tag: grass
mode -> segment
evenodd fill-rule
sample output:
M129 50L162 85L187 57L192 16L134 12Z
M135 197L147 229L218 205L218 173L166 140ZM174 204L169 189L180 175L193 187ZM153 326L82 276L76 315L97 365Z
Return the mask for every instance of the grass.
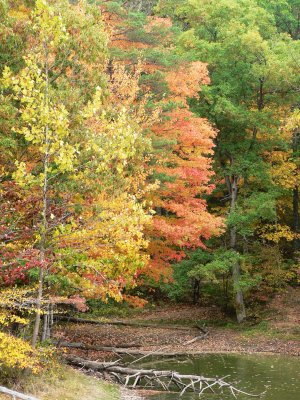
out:
M299 336L300 331L299 327L294 327L286 331L278 329L272 326L271 322L263 320L255 324L250 324L246 322L240 325L235 322L226 323L223 327L224 328L235 331L240 333L242 337L265 337L270 339L275 338L283 340L300 340L300 334Z
M22 384L22 389L16 387L15 389L34 396L41 400L103 400L120 400L119 388L115 385L107 383L96 378L95 377L86 375L79 371L67 366L60 366L60 367L36 376L32 376ZM1 400L11 399L11 397L0 395Z

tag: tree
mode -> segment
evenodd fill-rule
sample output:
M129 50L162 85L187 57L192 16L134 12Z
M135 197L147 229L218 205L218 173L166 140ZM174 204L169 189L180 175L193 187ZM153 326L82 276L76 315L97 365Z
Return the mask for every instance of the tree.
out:
M36 241L36 245L39 250L39 284L36 305L37 310L34 330L32 340L32 346L36 345L39 331L43 292L44 278L44 270L47 266L47 253L49 237L49 178L55 174L72 171L76 148L67 143L69 132L69 124L65 107L53 96L50 80L51 57L55 54L57 47L62 45L67 38L60 19L52 15L52 10L42 1L37 1L34 16L34 29L36 33L36 42L32 49L25 59L26 66L20 73L18 77L14 77L8 68L4 69L3 78L7 87L11 86L16 100L21 103L20 112L23 125L17 132L24 136L26 141L33 144L38 151L41 158L41 171L34 174L26 172L26 163L16 161L17 169L15 173L15 179L20 186L33 184L40 186L40 215L41 213Z
M2 77L3 98L13 111L7 117L8 121L14 115L20 115L20 125L12 127L11 121L6 136L20 138L26 153L21 152L17 141L15 154L16 163L6 175L4 188L15 187L18 206L12 211L8 191L3 191L5 200L3 207L9 210L2 230L7 239L2 246L3 254L7 255L13 241L14 251L9 252L9 265L15 279L3 283L25 285L38 279L38 294L34 304L36 315L32 344L36 345L40 329L40 321L48 306L56 301L79 301L77 296L106 298L110 295L121 300L121 291L127 285L134 284L137 269L142 267L147 260L144 250L148 243L142 233L152 217L143 195L152 187L146 184L145 157L150 145L149 140L145 139L142 132L144 120L142 104L131 111L127 96L122 97L125 87L131 90L130 101L135 99L139 71L134 75L123 76L123 80L117 83L120 73L117 66L113 68L113 79L108 86L105 72L107 68L106 53L107 38L103 30L103 24L98 6L90 6L83 2L74 6L65 1L48 3L42 0L38 0L32 14L28 13L30 32L27 39L31 49L24 58L25 66L16 74L6 66ZM25 234L16 238L15 231L20 231ZM25 242L27 252L20 252ZM3 269L5 279L6 262ZM19 213L13 218L16 209Z
M128 12L119 2L119 7L109 2L102 5L111 27L110 38L110 54L126 65L136 64L138 59L142 60L141 69L140 91L147 94L146 110L150 111L157 106L161 111L161 121L149 124L154 152L149 164L153 171L152 181L157 180L161 185L151 197L156 213L153 226L149 233L150 242L149 249L151 269L147 268L142 272L158 281L162 275L166 276L170 275L170 263L179 260L185 256L185 249L195 248L199 246L205 247L204 240L215 234L219 234L222 223L221 219L213 216L207 210L204 196L212 190L211 180L213 173L211 167L211 155L214 147L213 140L216 133L211 127L206 119L196 117L189 108L187 99L197 95L201 85L209 83L206 64L199 62L192 63L184 57L178 57L171 47L176 40L176 31L169 18L147 17L141 13Z
M286 32L295 40L300 39L300 28L299 24L300 6L299 0L287 0L273 1L275 0L267 1L263 0L258 2L269 12L274 16L277 28L281 32Z
M279 193L271 179L270 166L265 157L266 152L279 146L284 148L285 144L278 132L281 115L290 107L297 95L298 80L296 59L299 45L285 34L278 33L272 15L254 0L242 2L225 0L220 2L210 1L199 2L180 0L176 2L160 1L157 9L163 17L172 15L174 19L182 28L182 33L178 41L178 53L189 53L191 59L208 62L211 80L211 85L203 88L199 99L192 100L190 104L193 111L207 118L214 123L219 132L216 140L215 163L214 167L220 180L216 194L221 197L223 202L229 202L229 216L227 221L229 238L228 246L237 251L242 251L249 239L254 237L257 224L263 220L265 224L276 220L276 203ZM235 263L232 267L233 279L236 290L236 300L237 320L242 321L245 317L245 309L242 290L238 289L241 273L239 264Z

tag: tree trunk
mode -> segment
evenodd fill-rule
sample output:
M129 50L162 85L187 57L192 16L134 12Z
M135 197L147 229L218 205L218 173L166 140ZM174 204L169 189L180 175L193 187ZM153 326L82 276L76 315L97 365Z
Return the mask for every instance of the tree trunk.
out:
M42 342L50 338L50 307L48 303L47 308L47 310L44 315L43 318L43 327L42 338Z
M42 306L43 288L44 272L42 268L40 268L39 273L39 282L37 299L36 304L36 312L35 321L32 339L31 343L33 347L35 347L38 339L40 325Z
M193 286L193 304L197 304L199 302L200 292L200 281L198 279L194 279Z
M235 305L237 320L239 324L246 318L246 314L244 302L243 294L239 286L240 279L241 275L241 269L238 260L232 267L232 275L235 293ZM231 198L230 213L234 212L236 206L238 187L238 177L233 175L231 186ZM230 247L236 251L236 228L237 227L233 226L230 231Z
M169 325L161 324L157 324L145 322L120 321L115 320L109 321L111 320L105 321L107 322L97 320L80 318L75 317L58 315L55 320L61 321L65 321L69 323L80 323L84 324L103 325L125 326L138 327L144 327L148 328L149 327L153 328L173 329L187 331L189 331L194 328L200 329L197 325L189 326Z
M296 185L293 190L293 231L296 235L299 234L299 187L300 186ZM293 131L292 144L293 156L296 157L298 152L300 133L298 129ZM300 239L296 236L293 241L293 247L294 257L296 256L297 258L297 253L300 249Z
M296 186L293 191L293 230L295 234L299 234L299 190L298 186ZM293 241L293 247L294 253L297 253L300 249L300 240L297 236Z
M50 126L46 125L44 131L44 141L46 149L44 158L43 163L43 174L44 172L42 191L42 210L41 217L42 219L40 227L40 233L41 237L40 242L40 259L39 282L37 299L36 306L36 313L34 329L32 339L32 346L35 347L38 339L42 309L43 290L44 280L44 273L46 246L48 223L47 217L48 205L48 170L50 159L50 148L49 131L49 127ZM45 77L46 81L45 90L45 106L46 110L49 110L49 71L48 52L47 45L48 44L44 43L45 59Z

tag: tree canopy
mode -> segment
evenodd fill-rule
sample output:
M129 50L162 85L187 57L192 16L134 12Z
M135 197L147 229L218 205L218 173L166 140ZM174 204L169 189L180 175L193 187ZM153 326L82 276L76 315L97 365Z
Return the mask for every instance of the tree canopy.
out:
M69 304L84 312L91 301L124 301L142 305L155 296L172 301L207 301L235 311L239 323L247 318L255 304L266 301L285 284L299 284L299 253L300 249L299 200L300 83L299 0L136 0L132 1L0 0L0 268L0 316L1 336L8 347L18 346L23 339L11 335L16 324L27 325L33 348L47 339L51 309ZM25 367L30 345L25 341L22 352L9 360L0 353L0 365ZM35 357L26 366L34 370L40 357L35 349Z

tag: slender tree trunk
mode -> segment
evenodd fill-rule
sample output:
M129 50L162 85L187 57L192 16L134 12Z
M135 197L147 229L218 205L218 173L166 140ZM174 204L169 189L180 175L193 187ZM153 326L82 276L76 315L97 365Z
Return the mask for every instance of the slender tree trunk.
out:
M200 292L200 281L197 279L195 279L193 283L193 304L197 304L199 302Z
M42 219L41 230L40 253L40 261L41 265L39 271L39 278L38 293L36 301L36 313L34 329L32 339L32 346L35 347L38 339L40 324L42 309L43 296L44 274L45 259L46 245L46 234L48 225L47 222L47 207L48 177L48 172L49 156L47 151L44 161L44 171L43 194L43 200ZM48 136L48 127L46 127L46 139Z
M39 273L39 280L38 293L36 301L36 314L34 328L32 338L32 346L35 347L38 339L40 323L42 307L43 287L43 281L44 275L43 277L44 272L42 268L40 268Z
M42 333L41 342L44 342L45 341L47 337L48 321L48 313L46 313L48 312L44 313L43 318L43 329Z
M299 187L300 186L296 185L293 190L293 230L296 235L299 234ZM294 157L297 157L298 148L299 144L300 133L298 129L293 132L292 144L292 148ZM296 254L300 249L300 239L296 236L293 241L293 245L294 257Z
M293 230L295 234L299 234L299 190L298 186L296 186L293 191ZM300 240L297 236L293 241L293 247L294 253L297 253L300 249Z
M49 126L46 124L44 133L45 143L46 148L45 153L43 164L43 171L42 202L42 207L40 233L41 237L40 242L40 260L39 279L38 292L36 302L36 314L34 327L32 339L32 346L35 347L38 339L39 334L43 299L44 273L45 264L46 258L46 246L48 223L47 217L48 205L48 173L50 153ZM46 79L45 92L45 107L47 111L49 108L49 74L48 57L47 44L44 44L45 54L45 75Z
M235 292L235 305L237 320L240 324L246 317L246 314L243 296L243 294L239 286L240 279L241 275L241 270L240 263L237 261L232 267L232 275ZM238 187L238 176L233 176L231 187L231 198L230 213L234 212L236 206ZM237 227L233 226L230 231L230 247L235 250L236 248L236 228Z

